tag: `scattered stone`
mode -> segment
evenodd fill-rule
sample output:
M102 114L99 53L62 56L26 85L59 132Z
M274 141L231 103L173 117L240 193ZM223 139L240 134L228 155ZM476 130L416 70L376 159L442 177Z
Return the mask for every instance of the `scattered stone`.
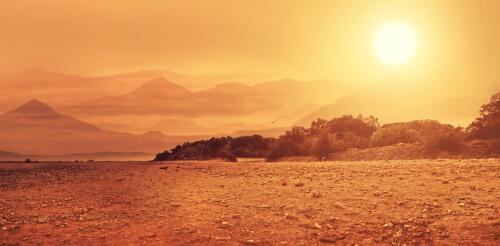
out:
M247 245L257 245L257 242L254 240L250 240L252 239L244 241L243 240L242 244Z
M221 241L226 240L231 240L231 237L229 236L215 236L214 239L217 240Z
M220 228L229 228L231 225L226 221L222 221L219 227Z
M333 244L337 242L338 241L334 238L328 237L322 237L318 240L323 243Z
M318 198L322 196L322 194L320 192L314 191L311 193L312 198Z
M323 243L331 244L336 243L340 240L344 239L346 237L343 235L327 235L320 237L319 241Z
M295 184L296 187L300 187L304 186L304 183L300 181L296 183Z
M168 168L168 166L163 166L161 167L160 168L160 169L165 170L169 169Z

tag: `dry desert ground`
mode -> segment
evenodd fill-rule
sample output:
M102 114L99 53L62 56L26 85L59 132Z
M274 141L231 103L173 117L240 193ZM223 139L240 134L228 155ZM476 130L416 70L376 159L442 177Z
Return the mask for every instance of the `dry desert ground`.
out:
M0 245L320 245L327 244L352 245L500 245L500 159L458 160L433 160L316 162L296 162L266 163L255 161L229 163L213 161L201 162L124 162L64 163L0 163Z

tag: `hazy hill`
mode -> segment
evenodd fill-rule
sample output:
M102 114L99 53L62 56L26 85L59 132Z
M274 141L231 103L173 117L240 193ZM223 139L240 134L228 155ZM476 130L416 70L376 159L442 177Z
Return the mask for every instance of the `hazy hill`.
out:
M161 70L149 70L105 76L77 76L47 71L33 70L19 73L0 75L0 113L34 98L38 98L58 108L64 114L71 115L97 126L112 131L124 131L130 133L142 133L148 130L157 130L170 134L182 134L186 132L193 134L218 133L254 129L264 129L288 126L313 109L302 110L309 105L325 104L351 92L352 87L327 80L301 81L286 79L257 83L247 80L248 85L237 82L221 83L216 81L230 81L238 76L225 76L207 75L193 76ZM170 128L159 122L163 119L172 119L187 122ZM197 122L202 126L191 129L189 122ZM196 84L205 86L192 86ZM198 91L192 89L198 87Z
M73 75L43 70L29 70L21 72L4 74L0 74L0 111L4 111L31 99L32 98L37 98L60 108L82 102L91 99L107 96L113 96L122 95L142 85L144 81L148 81L160 77L165 77L172 81L175 81L186 88L199 90L208 88L224 81L237 78L233 76L211 75L187 75L164 70L147 70L103 76L83 76Z
M188 90L163 78L157 78L145 82L139 87L131 91L121 95L104 97L86 101L81 103L64 109L64 110L73 114L94 115L166 115L190 115L199 110L193 94Z
M295 123L295 125L307 126L314 120L319 118L330 119L349 114L358 115L356 114L371 115L378 117L381 122L388 122L409 121L417 119L435 119L440 121L464 126L469 123L477 114L477 110L482 103L488 99L483 98L459 95L438 94L434 91L421 88L414 88L402 87L383 88L379 88L368 90L363 90L341 98L334 103L325 105L316 111L307 115Z
M15 153L3 151L0 151L0 160L14 159L17 158L21 157L22 155Z
M160 133L151 132L143 135L136 135L111 131L106 131L89 124L76 119L70 116L60 114L47 105L37 100L32 100L19 107L0 116L0 150L5 151L27 154L48 155L56 155L74 153L115 152L141 152L152 153L163 149L167 146L173 146L189 139L194 139L200 137L182 137L166 136Z
M164 78L155 78L154 80L148 81L141 86L127 93L117 96L100 98L83 102L67 108L72 113L87 115L160 115L165 117L184 116L196 117L207 116L230 116L253 115L265 115L269 119L292 111L296 111L313 102L329 102L347 93L351 90L331 81L298 81L290 80L270 81L250 86L238 83L224 83L202 91L192 92L179 85Z
M139 88L135 89L129 93L124 95L124 97L142 99L147 99L148 97L159 98L183 98L191 96L193 94L189 90L166 79L162 77L160 77L144 82Z
M208 135L212 134L218 130L209 128L190 119L176 118L164 118L151 126L149 130L159 131L166 134L170 134L175 133L181 135Z
M162 77L168 78L169 80L174 81L187 88L190 90L201 90L209 88L221 83L228 81L237 81L248 82L249 77L253 77L255 76L243 75L229 75L213 74L191 75L184 74L171 71L167 70L144 70L132 72L122 73L114 75L115 78L134 78L138 81L146 81L153 78ZM260 78L256 77L252 81L256 81Z
M127 92L138 86L144 81L152 77L148 77L139 79L134 76L79 76L40 70L32 70L17 73L5 74L0 74L0 111L4 111L29 100L32 98L37 98L60 108L84 101L93 98L114 95L119 95Z

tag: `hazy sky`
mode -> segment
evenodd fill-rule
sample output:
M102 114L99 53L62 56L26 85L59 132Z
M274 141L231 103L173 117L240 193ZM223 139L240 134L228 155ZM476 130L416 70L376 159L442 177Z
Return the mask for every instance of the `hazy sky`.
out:
M122 0L118 1L100 0L17 0L0 2L0 52L1 56L0 71L7 71L39 68L77 74L103 74L152 68L163 68L191 74L210 73L248 73L261 75L265 77L288 77L302 79L326 78L355 83L375 83L379 81L406 80L425 81L455 81L475 85L498 86L500 62L500 1L437 1L392 1L272 0ZM393 66L383 64L376 58L372 49L373 36L379 26L390 20L403 21L412 27L418 38L417 56L408 64Z

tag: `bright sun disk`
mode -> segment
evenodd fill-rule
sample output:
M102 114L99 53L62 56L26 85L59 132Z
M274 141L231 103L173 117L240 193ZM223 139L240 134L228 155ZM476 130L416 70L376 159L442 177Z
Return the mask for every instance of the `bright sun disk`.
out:
M416 36L412 29L407 25L405 23L394 21L385 24L379 28L375 35L373 45L375 53L382 62L393 65L403 64L408 62L416 55L417 43Z

